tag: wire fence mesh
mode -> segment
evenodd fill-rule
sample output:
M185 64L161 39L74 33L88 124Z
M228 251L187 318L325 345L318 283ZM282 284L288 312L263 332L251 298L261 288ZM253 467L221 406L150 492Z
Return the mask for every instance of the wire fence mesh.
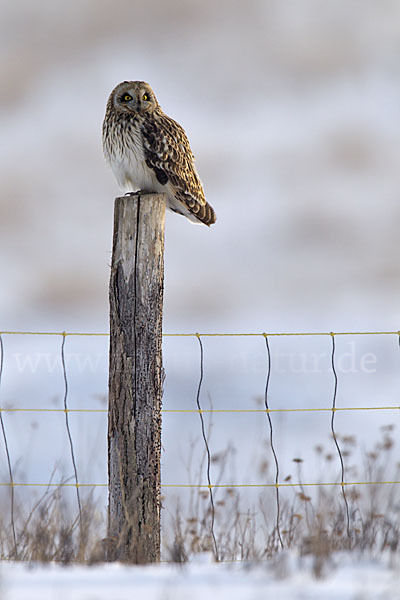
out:
M400 405L387 404L368 406L337 406L338 388L340 381L336 361L336 340L338 336L393 336L400 349L400 331L367 332L243 333L198 333L164 334L164 338L195 338L198 343L198 381L195 400L196 408L163 409L163 414L198 414L206 461L204 475L206 482L189 483L184 481L162 483L163 488L177 489L181 488L202 489L208 490L211 516L210 531L213 542L215 554L218 558L218 548L214 530L216 513L214 491L220 488L230 489L245 488L275 489L276 521L276 531L280 546L284 546L280 528L280 513L281 509L280 492L281 488L298 488L336 486L340 486L346 522L346 532L350 538L350 513L346 490L359 486L379 486L400 484L400 480L394 479L384 480L355 480L347 475L341 442L337 434L335 418L339 412L351 411L399 411ZM15 526L15 487L56 487L75 488L80 525L82 521L82 510L80 494L80 488L107 488L107 482L85 482L79 476L77 463L74 437L69 418L71 414L84 414L107 413L107 408L70 408L69 403L69 377L66 356L66 345L68 337L107 337L107 333L6 331L0 331L0 425L8 474L8 481L0 481L0 486L10 487L10 520L15 547L17 544ZM265 385L263 393L264 408L203 408L202 403L205 367L205 352L202 340L208 338L261 337L265 343ZM330 356L331 397L330 406L280 407L272 406L270 390L272 361L270 341L273 337L329 336L331 341ZM59 336L61 341L59 349L63 379L63 408L7 406L2 400L2 383L5 371L5 360L6 351L4 341L5 336ZM266 415L266 436L273 457L274 471L274 480L251 483L213 481L211 472L212 456L209 437L204 419L205 415L234 415L238 417L245 414ZM15 479L13 461L8 440L6 414L11 413L25 413L63 413L65 417L65 428L69 443L70 462L72 467L73 481L50 482L20 481ZM279 454L275 446L274 416L279 414L296 413L330 413L330 428L336 451L339 476L335 481L289 481L281 478Z

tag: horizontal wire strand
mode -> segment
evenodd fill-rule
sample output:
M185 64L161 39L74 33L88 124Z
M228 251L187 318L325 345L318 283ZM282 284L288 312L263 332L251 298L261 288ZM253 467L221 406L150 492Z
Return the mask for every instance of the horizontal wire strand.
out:
M199 489L222 488L228 489L245 488L272 488L287 487L285 488L300 487L343 486L353 486L384 485L395 485L400 484L400 481L362 481L360 482L311 482L307 483L303 482L290 483L250 484L163 484L160 486L164 488L190 488ZM5 487L54 487L59 488L64 487L77 488L108 487L108 483L50 483L0 482L0 486Z
M210 413L246 413L255 414L259 413L288 412L328 412L374 410L400 410L400 406L375 406L371 407L342 407L304 408L285 408L263 409L162 409L162 413L184 413L193 414ZM7 408L1 407L0 412L42 412L65 413L107 413L108 409L74 409L70 408L66 409L60 408Z
M263 332L237 333L236 332L230 333L164 333L162 337L249 337L256 336L265 337L265 335L272 336L337 336L348 335L352 336L357 335L400 335L400 330L395 331L366 331L344 332L275 332L267 333ZM96 336L100 337L109 336L109 333L101 332L68 332L16 331L0 331L1 335L13 335L66 336Z

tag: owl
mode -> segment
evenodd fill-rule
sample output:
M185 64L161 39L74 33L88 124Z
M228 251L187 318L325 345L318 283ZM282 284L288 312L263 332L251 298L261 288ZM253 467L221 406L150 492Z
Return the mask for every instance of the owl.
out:
M202 184L194 163L194 157L184 130L179 124L163 112L150 85L141 81L125 81L116 86L108 99L103 126L103 146L105 157L122 189L129 192L140 190L149 193L167 193L167 206L170 210L185 216L192 222L205 224L209 226L217 221L214 210L206 201Z

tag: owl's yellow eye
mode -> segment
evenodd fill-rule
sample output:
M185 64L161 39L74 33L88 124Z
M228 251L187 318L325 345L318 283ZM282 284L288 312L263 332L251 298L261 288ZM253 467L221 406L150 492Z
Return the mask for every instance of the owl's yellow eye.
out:
M131 101L133 99L131 95L127 94L126 94L122 97L122 101L127 102Z
M145 94L143 94L142 99L143 101L147 101L148 100L148 96L145 92Z

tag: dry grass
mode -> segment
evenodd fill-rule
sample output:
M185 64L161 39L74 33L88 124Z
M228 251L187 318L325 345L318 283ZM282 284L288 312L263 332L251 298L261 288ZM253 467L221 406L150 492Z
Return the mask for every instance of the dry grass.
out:
M288 490L280 488L279 501L280 511L279 534L276 521L276 506L274 494L262 492L250 509L248 499L235 488L225 488L222 497L215 504L215 534L217 542L219 560L249 560L253 561L276 559L282 548L279 537L280 533L284 549L297 551L300 556L312 555L315 575L320 576L326 563L333 552L341 551L379 553L385 550L396 552L399 546L400 523L398 517L400 508L398 488L396 484L345 487L349 521L340 485L305 489L302 485ZM213 552L213 545L210 533L212 513L207 491L193 491L187 507L177 506L176 514L171 517L173 540L168 547L170 560L186 561L195 553L205 551ZM372 481L399 480L400 464L395 464L392 457L394 446L392 434L393 426L382 427L382 438L370 449L363 452L363 465L352 464L352 456L357 454L357 440L353 437L339 438L346 466L346 473L350 473L354 481ZM324 453L323 446L316 446L315 451L323 467L327 468L332 462L332 455ZM303 460L294 458L297 482L302 482ZM269 472L264 462L261 470ZM221 461L221 472L225 465L225 460Z
M47 490L36 502L27 515L23 505L17 505L14 510L14 522L10 518L10 510L3 499L3 509L0 514L0 559L5 560L13 560L47 562L54 561L66 564L73 562L97 562L105 559L105 554L100 534L104 520L100 512L93 502L91 496L81 503L81 514L74 515L70 505L65 498L64 488L60 485L51 491Z
M400 536L398 485L385 485L351 486L345 490L349 511L349 533L347 529L347 516L340 486L315 488L309 494L302 486L280 491L280 514L279 529L284 549L294 550L301 556L312 556L315 576L322 576L333 552L340 551L379 553L385 550L397 553ZM63 487L51 491L47 490L27 516L21 506L16 505L14 519L16 541L15 545L8 504L3 500L3 510L0 515L0 559L47 562L56 561L64 564L77 563L92 563L107 560L107 541L104 537L105 517L90 496L83 500L81 518L73 512L63 496ZM215 524L214 528L219 560L225 561L236 560L251 561L270 560L279 561L281 549L276 520L276 505L274 495L262 492L250 508L249 497L234 488L225 488L220 496L215 495ZM208 491L193 488L186 506L177 500L172 511L164 515L165 524L163 533L164 559L176 562L185 562L198 552L214 552L211 525L212 514ZM382 429L382 437L374 447L364 452L362 467L351 463L351 458L357 447L356 439L348 437L340 439L346 461L346 471L359 478L371 481L382 481L390 477L398 481L399 467L392 459L394 445L392 425ZM229 451L215 458L222 478L228 459ZM331 462L331 456L324 453L322 445L314 449L322 464ZM300 459L295 458L296 478L301 483L303 465ZM268 469L263 461L260 467L267 477Z

